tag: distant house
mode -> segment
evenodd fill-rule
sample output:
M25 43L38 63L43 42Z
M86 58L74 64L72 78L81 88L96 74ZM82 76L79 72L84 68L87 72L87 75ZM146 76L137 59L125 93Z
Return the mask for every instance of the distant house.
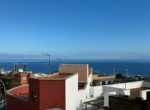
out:
M34 76L34 74L33 73L29 73L25 72L27 73L23 72L18 73L20 72L11 72L11 74L10 72L8 76L9 76L13 79L12 83L13 81L13 84L20 85L25 85L29 83L29 78Z
M105 85L114 83L115 77L116 76L110 75L105 75L100 74L96 75L93 75L92 77L93 85Z

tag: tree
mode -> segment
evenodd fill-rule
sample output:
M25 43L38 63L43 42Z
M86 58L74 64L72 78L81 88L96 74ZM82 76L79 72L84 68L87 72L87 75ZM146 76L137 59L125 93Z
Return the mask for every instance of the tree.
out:
M118 73L118 75L117 73L115 77L118 79L123 78L123 77L122 73Z
M10 89L12 84L12 78L9 76L4 76L0 78L2 79L1 80L4 82L6 89ZM2 92L3 88L2 84L0 84L0 85L0 89Z

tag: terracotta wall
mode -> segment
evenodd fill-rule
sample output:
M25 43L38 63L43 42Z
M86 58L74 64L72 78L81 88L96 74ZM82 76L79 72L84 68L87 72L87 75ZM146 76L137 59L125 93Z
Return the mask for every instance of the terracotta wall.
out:
M37 110L44 110L50 108L55 108L55 107L64 109L65 110L65 80L41 80L32 79L28 80L30 81L30 99L29 97L30 102L31 104L31 102L36 105L39 105ZM32 98L32 92L35 91L36 91L37 95L37 100L34 102Z
M39 107L40 102L39 104L40 101L39 98L40 91L39 93L40 89L39 84L39 80L31 79L29 79L29 104L30 102L33 107L34 108L36 108L33 110L40 110ZM37 99L35 100L33 100L33 91L36 92L37 96Z
M8 96L7 94L7 110L28 110L29 107L28 102L23 101L18 99L11 96ZM32 110L34 109L29 109Z
M42 110L50 108L61 108L65 110L65 80L41 80L40 83L40 97L39 95L40 99L40 110Z
M7 109L8 110L39 110L38 107L38 105L36 104L31 103L33 102L24 101L11 96L7 96L7 107L6 105Z
M22 86L24 87L17 88L9 92L13 94L15 95L14 96L10 96L10 95L7 94L7 110L40 110L39 107L39 100L38 100L34 102L33 103L31 96L33 95L29 94L29 100L27 101L22 100L15 97L13 97L16 95L14 94L18 95L20 94L21 95L20 93L23 93L28 91L28 87L26 86ZM38 92L39 82L36 80L31 80L32 84L31 82L31 86L29 86L29 89L33 88L34 89L36 88ZM33 87L34 85L34 88Z
M26 101L21 100L9 95L7 95L7 110L43 110L53 108L61 108L65 110L65 80L46 80L32 79L32 77L29 81L29 99L30 100ZM22 90L20 87L18 90L15 90L11 92L14 93L18 91L19 89L19 91L23 90L27 91L27 87L26 90L23 86ZM37 99L33 98L33 92L36 93Z

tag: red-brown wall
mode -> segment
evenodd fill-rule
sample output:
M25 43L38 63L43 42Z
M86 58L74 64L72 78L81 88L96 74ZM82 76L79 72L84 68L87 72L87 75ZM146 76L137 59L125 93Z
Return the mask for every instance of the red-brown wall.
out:
M28 91L28 87L26 86L22 86L24 87L19 87L10 91L9 93L14 95L14 96L10 96L12 95L7 94L7 110L39 110L39 101L33 102L31 99L31 95L29 92L29 99L30 100L26 101L16 98L18 96L15 96L15 95L19 95L21 93L26 93ZM36 81L33 81L33 84L31 82L31 85L33 85L36 87L39 85L38 81L34 80ZM29 89L31 88L29 85Z
M50 108L61 108L65 110L65 80L41 80L40 83L40 97L39 95L40 99L40 110L42 110Z
M39 107L39 103L40 101L39 96L40 92L38 91L40 91L39 84L39 80L31 79L29 79L29 103L31 103L31 105L34 109L35 110L40 110ZM32 94L32 93L34 90L37 94L37 100L35 101L33 101Z
M25 101L15 98L11 96L7 96L7 107L6 105L7 110L39 110L39 109L37 104L31 102Z
M43 110L51 108L61 108L65 110L65 80L46 80L32 79L32 77L29 81L29 99L30 100L26 101L21 100L9 95L7 95L7 110ZM37 93L37 100L33 100L33 91ZM12 95L14 93L13 89L12 91ZM18 90L20 90L19 87ZM24 89L23 87L22 89ZM17 89L16 90L17 92Z
M7 95L7 110L28 110L29 106L29 103L18 99L11 96ZM31 109L29 110L33 110L35 109Z
M31 79L29 80L30 86L30 91L29 95L30 93L30 99L29 97L30 103L32 102L35 105L39 105L37 110L44 110L50 108L61 108L65 110L65 80L41 80L35 79ZM32 99L32 91L36 91L37 93L37 101L33 102Z

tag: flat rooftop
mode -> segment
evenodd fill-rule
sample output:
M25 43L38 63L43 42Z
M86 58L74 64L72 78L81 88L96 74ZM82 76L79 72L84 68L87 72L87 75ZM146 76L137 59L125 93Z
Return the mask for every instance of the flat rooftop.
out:
M96 74L98 75L92 75L92 79L95 80L102 80L111 79L115 79L115 76L113 75L108 75L98 74L100 75Z
M22 86L16 87L7 91L7 95L8 94L16 98L20 99L24 101L28 101L29 99L29 85L26 85Z
M73 74L69 73L57 73L59 74L54 74L53 76L53 74L46 77L47 78L64 78Z
M77 73L55 73L47 76L37 77L32 77L32 78L40 80L63 80L67 79L67 78L72 76L73 75Z
M27 101L29 100L29 85L26 85L22 86L16 87L7 91L7 95L8 94L14 97L22 100ZM64 80L69 77L70 77L75 74L77 73L54 73L56 74L52 74L48 76L38 77L39 78L33 77L34 79L43 80ZM84 84L81 84L79 88L83 88L84 86Z

